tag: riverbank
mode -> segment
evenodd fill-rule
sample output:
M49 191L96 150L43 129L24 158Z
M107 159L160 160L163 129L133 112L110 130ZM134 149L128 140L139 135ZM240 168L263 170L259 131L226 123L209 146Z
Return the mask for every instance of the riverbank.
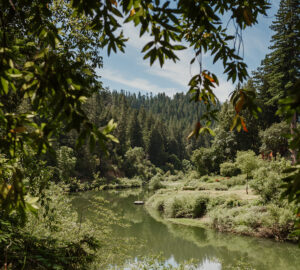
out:
M96 176L94 180L92 181L82 181L78 179L74 178L69 179L69 183L61 185L65 191L65 192L69 193L73 193L92 190L114 190L119 189L138 188L142 187L143 183L141 179L135 178L130 179L128 178L116 178L112 179L100 178Z
M173 223L190 226L211 228L221 232L228 232L243 235L267 238L273 238L279 241L292 241L297 240L291 236L294 225L295 216L292 207L282 200L281 205L273 203L263 203L259 195L254 194L253 190L249 189L248 195L246 194L245 185L237 185L229 186L225 184L228 179L226 178L215 177L218 181L214 183L203 183L198 181L197 187L185 181L169 182L164 182L165 189L160 189L146 201L146 208L157 211L161 217Z

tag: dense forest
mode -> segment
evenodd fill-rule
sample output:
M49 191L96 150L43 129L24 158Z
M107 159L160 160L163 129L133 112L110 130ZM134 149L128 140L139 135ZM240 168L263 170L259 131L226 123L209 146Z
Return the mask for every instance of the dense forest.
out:
M125 252L131 244L130 240L116 237L112 232L113 226L123 226L122 221L101 197L94 199L89 207L100 221L96 224L91 220L83 220L81 212L74 210L72 195L90 190L106 190L142 188L152 192L144 206L150 214L154 209L163 221L168 220L182 224L199 224L219 231L275 239L281 241L299 242L299 147L299 76L300 70L299 33L300 0L281 0L279 9L271 26L273 33L268 53L257 69L249 76L235 45L240 34L232 38L220 25L221 19L213 13L231 12L238 32L257 23L258 14L265 15L269 5L266 1L245 1L244 5L225 0L218 3L211 1L178 1L178 13L169 7L170 2L150 1L95 1L23 1L0 3L0 80L0 255L0 269L103 269L111 265L116 258L126 258ZM202 70L190 80L188 93L178 93L171 97L164 94L134 94L129 90L112 91L101 83L101 78L96 75L95 68L104 68L100 52L106 46L108 51L124 51L126 40L118 31L121 26L117 20L123 13L127 21L141 26L141 36L148 30L155 39L142 49L151 64L157 60L162 67L166 59L177 60L176 51L184 49L183 45L172 45L184 39L195 51L195 58L207 51L211 51L216 61L221 60L229 80L238 81L227 102L220 103L212 90L219 81L213 73ZM152 269L155 265L145 261L143 266ZM234 50L229 44L234 39ZM176 14L182 14L181 22Z

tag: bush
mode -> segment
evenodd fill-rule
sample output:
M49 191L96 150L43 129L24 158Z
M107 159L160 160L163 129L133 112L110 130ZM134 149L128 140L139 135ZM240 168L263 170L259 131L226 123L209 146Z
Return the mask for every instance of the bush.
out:
M294 211L290 204L283 207L278 207L277 205L271 204L267 206L254 205L243 201L235 206L236 200L226 200L224 204L210 209L209 215L211 218L213 227L214 227L221 231L238 232L247 235L253 235L257 236L275 238L281 240L289 239L289 235L293 229L293 226L295 219Z
M182 165L180 160L179 159L175 154L172 154L168 157L167 162L171 164L172 164L173 168L177 170L178 170L182 169Z
M209 200L208 197L199 197L195 199L193 213L193 218L199 218L205 215L207 208L207 204Z
M189 197L173 197L171 198L166 200L164 205L165 207L165 215L170 218L192 218L193 216L193 198Z
M229 177L236 176L241 173L240 167L239 169L236 164L231 162L225 162L220 165L220 173L222 176Z
M171 181L176 182L174 181L179 181L183 178L183 174L181 172L175 175L169 175L168 177L164 178L164 181Z
M153 177L152 177L149 183L149 188L152 190L157 190L163 188L165 188L165 186L161 183L163 179L163 176L161 174L157 174Z
M200 183L197 185L197 189L200 190L215 190L224 191L228 190L228 187L226 185L219 183Z
M228 188L232 187L233 186L241 185L245 185L246 183L245 175L240 175L232 177L231 178L226 180L225 182Z
M188 172L192 170L193 168L193 167L190 161L185 159L183 159L182 163L182 167L184 172Z
M76 179L78 178L72 177L71 179L70 177L67 185L68 187L68 191L72 193L73 192L77 192L83 190L83 186L80 181L81 180Z
M210 180L210 177L207 175L205 175L201 177L200 180L201 181L208 182L206 181Z
M254 172L254 176L252 181L250 183L251 188L258 194L261 196L265 203L274 200L278 201L279 199L280 191L280 187L283 183L282 179L281 181L281 176L276 172L272 171L267 167L261 167Z
M253 179L250 183L250 185L255 192L260 195L265 203L272 201L276 202L277 204L281 202L279 199L281 191L281 186L283 185L283 181L281 180L282 176L282 171L290 166L290 161L283 158L278 157L270 161L266 161L259 158L259 168L253 172Z
M93 178L94 176L94 179L92 183L92 185L94 189L97 188L99 190L101 186L103 186L105 183L106 182L104 178L100 177L100 173L98 172L99 173L94 173Z

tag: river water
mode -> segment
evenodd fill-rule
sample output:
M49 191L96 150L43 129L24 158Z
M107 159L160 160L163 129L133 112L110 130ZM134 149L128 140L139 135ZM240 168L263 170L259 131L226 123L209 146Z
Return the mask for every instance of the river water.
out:
M198 265L197 269L206 270L213 270L230 269L230 265L235 265L242 263L252 266L245 269L270 270L300 270L300 249L295 244L287 243L281 243L271 240L239 236L231 234L220 233L206 229L173 224L164 220L155 212L147 211L144 205L133 205L134 200L146 200L151 194L139 189L132 190L112 191L91 191L77 194L73 198L73 204L75 208L83 218L88 218L97 223L97 219L89 208L94 197L104 197L109 202L107 205L121 219L129 226L113 226L113 233L119 237L133 238L137 246L133 249L128 249L128 256L133 259L140 257L161 254L166 262L173 265L179 264L185 261L193 260Z

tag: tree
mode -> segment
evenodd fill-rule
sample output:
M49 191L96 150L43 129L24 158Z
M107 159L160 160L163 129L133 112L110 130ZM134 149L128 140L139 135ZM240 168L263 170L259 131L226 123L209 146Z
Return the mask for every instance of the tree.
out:
M158 124L156 123L154 127L153 126L149 135L149 139L147 147L147 152L149 156L149 158L152 163L157 166L161 166L165 160L166 156L165 151L163 138L160 132L158 131L160 130Z
M139 122L138 119L138 112L135 110L132 114L129 124L128 132L127 132L130 144L130 145L132 148L137 147L141 147L144 145L141 127Z
M248 180L250 175L251 177L253 172L258 166L258 164L256 156L254 152L250 150L251 151L238 151L237 154L236 159L236 163L238 167L242 172L242 173L246 174L246 192L248 195Z
M278 122L278 116L283 120L287 121L290 125L289 147L292 151L291 158L296 166L286 171L289 175L284 178L285 184L285 194L291 201L295 200L299 205L300 199L300 180L299 159L299 152L300 148L298 120L297 116L300 112L300 97L299 93L300 81L299 75L300 71L299 65L300 61L300 55L299 51L300 41L300 25L299 21L300 9L299 0L281 0L279 9L276 15L276 18L271 27L275 33L272 37L271 53L267 55L262 64L262 74L257 77L260 94L264 99L264 107L268 110L264 111L264 116L268 115L268 119L271 119L270 123ZM298 207L298 218L300 211L300 207ZM298 226L300 222L300 217L298 219ZM297 229L299 236L300 230ZM274 112L277 112L274 118Z
M76 163L76 158L74 155L72 148L70 148L66 146L62 146L57 152L57 164L59 172L60 179L65 182L67 183L75 167Z
M289 133L289 127L287 123L286 122L282 122L280 123L276 123L271 126L267 129L263 131L260 132L260 136L262 143L261 147L260 148L260 152L267 155L271 153L275 158L278 152L281 156L286 156L288 149L288 141L286 137Z

